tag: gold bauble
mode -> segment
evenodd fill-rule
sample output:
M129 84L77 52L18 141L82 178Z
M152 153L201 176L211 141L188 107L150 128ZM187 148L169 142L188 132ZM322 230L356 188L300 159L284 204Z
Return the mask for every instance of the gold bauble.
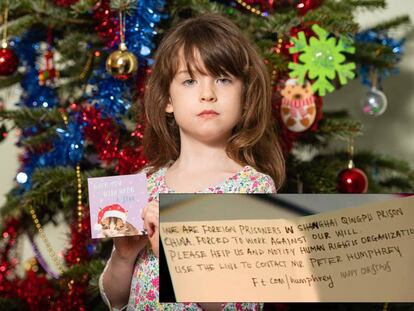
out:
M116 51L112 52L109 56L106 61L106 68L107 72L117 79L122 80L127 80L137 71L138 67L138 62L136 56L132 53L128 51L125 44L121 43L120 48Z

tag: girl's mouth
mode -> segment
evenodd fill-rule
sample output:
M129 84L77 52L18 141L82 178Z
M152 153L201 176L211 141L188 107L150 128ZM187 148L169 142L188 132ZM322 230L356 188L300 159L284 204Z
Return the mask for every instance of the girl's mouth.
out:
M219 113L213 110L204 110L197 115L198 116L204 118L211 118L216 116L220 114Z

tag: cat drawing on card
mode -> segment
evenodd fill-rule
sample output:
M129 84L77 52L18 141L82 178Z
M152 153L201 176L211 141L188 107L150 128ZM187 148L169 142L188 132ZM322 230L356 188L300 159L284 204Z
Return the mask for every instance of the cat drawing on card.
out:
M124 222L121 218L115 217L106 217L101 223L102 229L101 227L101 232L99 233L100 237L112 237L121 236L138 235L139 233L137 229L131 224L128 222Z
M133 225L126 221L127 211L123 207L118 204L113 204L105 207L100 210L98 214L98 221L95 227L98 232L97 235L98 238L124 236L136 235L141 234Z

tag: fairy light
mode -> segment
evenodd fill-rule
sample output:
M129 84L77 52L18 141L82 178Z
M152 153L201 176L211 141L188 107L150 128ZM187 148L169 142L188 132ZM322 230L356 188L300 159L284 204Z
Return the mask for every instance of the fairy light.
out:
M65 269L62 264L56 253L53 249L45 234L44 230L42 227L34 209L30 204L30 208L29 208L32 219L35 225L39 235L41 239L46 246L47 251L54 264L58 269L61 274L64 273Z
M62 264L58 256L52 247L49 241L46 236L43 228L39 220L35 210L31 204L29 210L33 221L40 237L43 242L46 246L47 251L54 264L58 269L61 274L65 271L65 269ZM77 167L78 189L78 216L80 220L82 216L82 208L79 203L82 197L82 191L80 187L80 167L78 163ZM67 127L68 122L68 118L63 112L61 115L64 122ZM78 230L81 226L80 221L78 223Z
M266 17L268 16L268 13L266 12L262 12L261 10L257 9L254 7L248 4L242 0L236 0L237 3L242 6L246 9L250 11L250 12L259 16Z
M281 52L282 44L283 44L283 40L282 38L278 38L276 45L274 48L274 51L278 54L282 53ZM275 69L273 69L271 75L271 83L273 86L275 85L277 73Z
M276 79L277 73L275 69L273 69L271 75L271 85L274 86L276 82Z
M77 207L78 227L78 232L81 232L82 228L83 207L82 204L82 190L81 175L80 166L78 163L76 166L77 187Z
M280 54L281 53L282 43L283 45L283 40L282 38L278 38L276 47L274 49L277 54Z

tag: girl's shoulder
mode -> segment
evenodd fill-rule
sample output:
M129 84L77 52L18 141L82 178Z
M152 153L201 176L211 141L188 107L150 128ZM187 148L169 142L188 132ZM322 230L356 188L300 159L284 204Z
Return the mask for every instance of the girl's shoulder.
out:
M151 201L155 199L158 200L158 194L162 192L165 192L165 185L163 181L163 177L165 173L167 166L163 167L162 167L157 170L153 171L152 167L146 167L141 171L146 173L147 177L147 188L149 196L149 201Z
M238 190L237 192L244 193L276 193L276 189L275 184L273 180L269 175L262 173L258 171L253 167L249 166L245 166L243 170L234 176L233 180Z
M164 171L167 167L167 166L159 168L160 169L154 169L154 167L150 166L146 166L142 168L141 168L139 172L137 173L145 173L147 177L147 180L154 180L161 176L164 172Z

